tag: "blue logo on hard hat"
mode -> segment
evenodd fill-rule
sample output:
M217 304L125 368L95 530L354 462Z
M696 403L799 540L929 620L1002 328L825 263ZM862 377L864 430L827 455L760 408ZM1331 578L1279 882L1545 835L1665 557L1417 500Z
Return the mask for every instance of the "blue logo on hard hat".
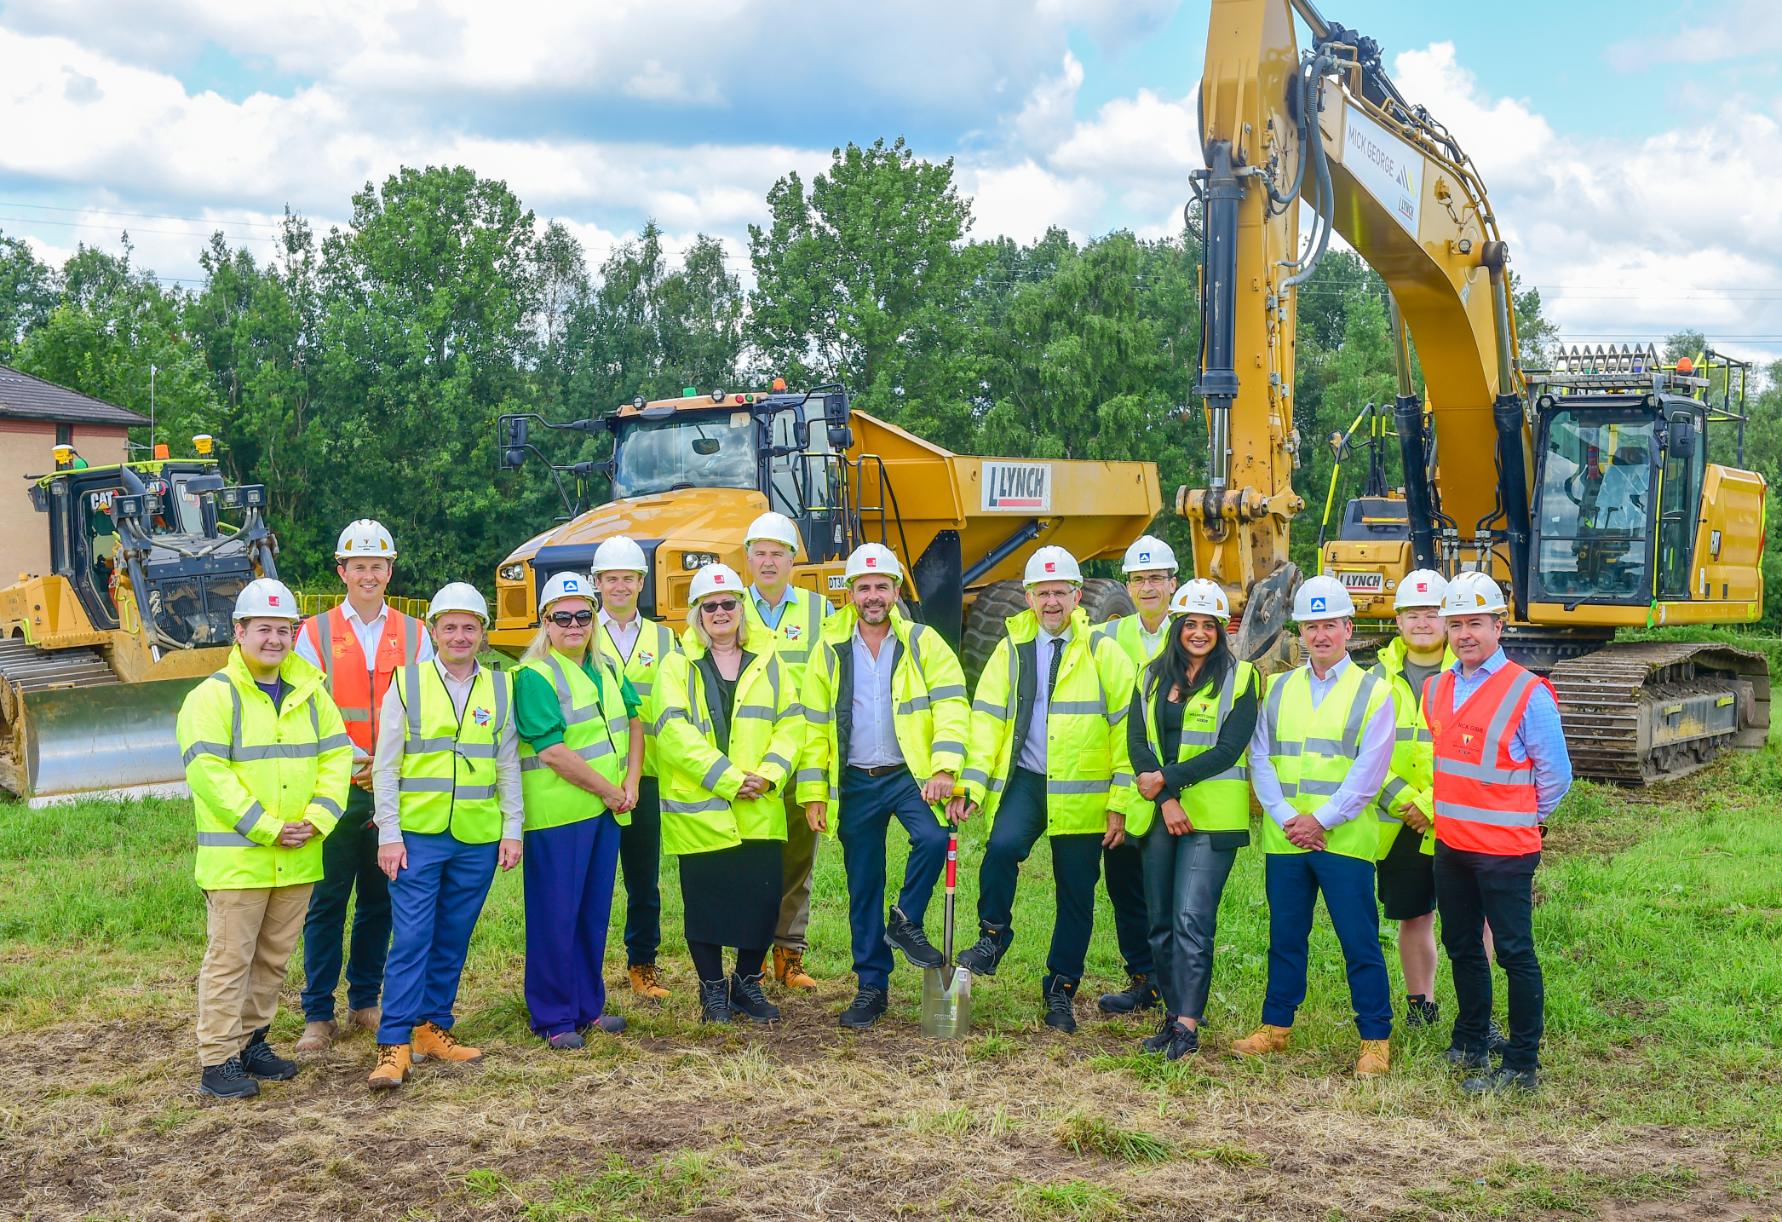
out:
M1138 558L1140 562L1148 562L1151 558L1151 552L1147 550L1139 553L1139 557Z
M563 584L564 591L574 591L579 590L579 582L575 579L571 578L566 580Z
M1321 611L1326 610L1326 598L1323 596L1314 596L1310 601L1310 608L1314 611Z

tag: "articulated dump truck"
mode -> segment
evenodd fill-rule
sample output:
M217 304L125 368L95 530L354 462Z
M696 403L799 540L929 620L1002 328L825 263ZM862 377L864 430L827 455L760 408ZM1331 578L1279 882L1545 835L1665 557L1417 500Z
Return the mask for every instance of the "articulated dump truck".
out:
M602 417L557 427L612 433L611 461L560 468L581 475L603 464L614 497L523 543L498 566L494 646L514 654L537 632L536 591L559 571L588 572L598 542L621 533L639 542L652 565L640 601L642 612L679 630L685 622L691 578L702 565L720 561L744 571L743 532L756 515L772 509L797 522L804 543L793 582L840 603L845 557L862 542L880 542L894 550L910 576L904 592L911 613L961 646L968 673L980 668L1002 632L1004 619L1026 607L1020 577L1027 557L1040 545L1061 545L1083 560L1116 556L1147 528L1161 507L1158 473L1154 463L992 458L955 454L850 406L846 390L831 387L805 392L695 394L652 402L636 401ZM1120 582L1092 578L1085 583L1085 607L1097 623L1133 609ZM504 417L504 465L517 466L532 452L527 417Z

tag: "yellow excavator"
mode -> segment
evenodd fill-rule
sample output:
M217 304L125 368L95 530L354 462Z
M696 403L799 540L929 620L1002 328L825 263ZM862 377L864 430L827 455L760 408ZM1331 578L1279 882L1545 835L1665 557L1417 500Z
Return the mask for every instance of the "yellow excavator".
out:
M1296 294L1338 234L1387 284L1399 390L1390 414L1403 474L1402 491L1352 502L1320 562L1356 594L1360 613L1387 616L1395 586L1411 568L1488 571L1512 592L1507 651L1554 682L1576 771L1586 777L1634 785L1686 774L1727 749L1760 747L1768 736L1770 680L1761 654L1719 644L1614 641L1617 629L1749 623L1760 618L1767 487L1761 475L1708 461L1708 427L1730 418L1706 404L1703 378L1630 350L1576 356L1540 373L1521 369L1509 288L1508 251L1477 169L1451 134L1423 108L1405 99L1383 70L1376 41L1324 18L1309 0L1213 0L1199 106L1204 169L1193 178L1203 227L1201 395L1211 444L1206 488L1178 490L1176 510L1193 524L1195 569L1226 587L1238 620L1238 647L1250 658L1277 654L1297 571L1288 558L1289 526L1305 504L1291 482L1302 444L1293 417ZM1428 399L1416 396L1409 350L1415 343ZM1311 36L1302 53L1296 16Z

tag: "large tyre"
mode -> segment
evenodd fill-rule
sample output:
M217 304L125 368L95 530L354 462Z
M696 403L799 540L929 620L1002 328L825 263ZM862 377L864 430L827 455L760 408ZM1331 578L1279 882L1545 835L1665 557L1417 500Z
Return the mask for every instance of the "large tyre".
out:
M1007 580L991 584L980 591L967 610L962 635L961 659L968 681L973 687L995 648L1006 632L1006 619L1027 609L1024 587L1020 581Z
M1103 578L1089 578L1083 584L1081 605L1092 625L1100 624L1112 619L1136 613L1136 608L1124 584L1115 580Z

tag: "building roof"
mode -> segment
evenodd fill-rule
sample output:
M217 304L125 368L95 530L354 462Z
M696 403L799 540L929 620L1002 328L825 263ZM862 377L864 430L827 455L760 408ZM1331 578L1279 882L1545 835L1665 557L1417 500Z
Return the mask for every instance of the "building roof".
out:
M113 405L5 366L0 365L0 418L38 420L62 423L132 426L149 424L148 418L140 413Z

